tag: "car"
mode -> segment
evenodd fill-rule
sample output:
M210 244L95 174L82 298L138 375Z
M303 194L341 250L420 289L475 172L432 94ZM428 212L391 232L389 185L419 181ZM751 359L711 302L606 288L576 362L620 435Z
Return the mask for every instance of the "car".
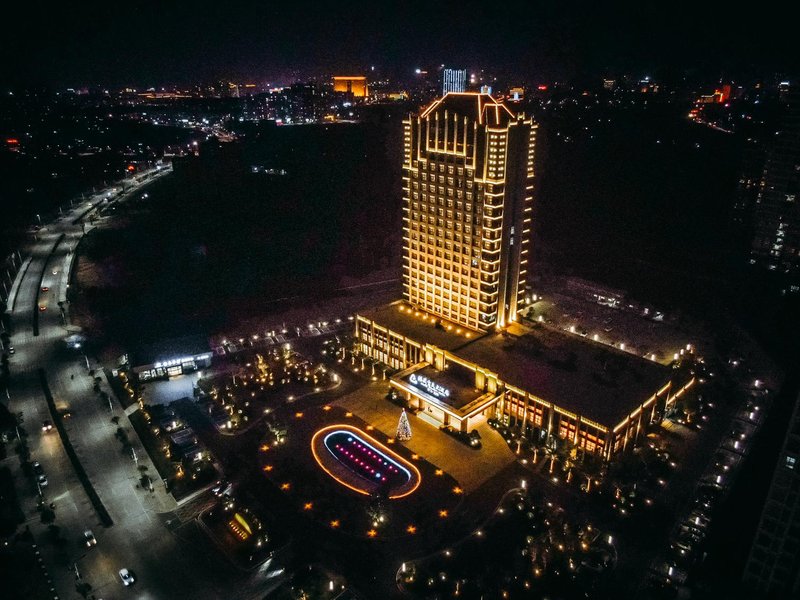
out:
M45 304L39 304L38 308L41 313L47 309L47 305Z
M87 548L91 548L97 544L97 541L93 533L89 528L83 532L85 544Z
M710 523L710 518L704 513L702 509L696 509L690 514L689 519L695 528L702 529L706 528Z
M121 568L118 573L124 585L128 586L132 585L135 581L133 574L126 568Z
M222 480L217 482L212 489L213 494L218 497L222 497L226 495L230 495L233 487L231 483L226 480Z
M53 427L53 426L50 420L44 420L42 423L42 431L46 433L51 431Z
M33 463L33 471L36 478L37 482L40 486L44 486L48 485L48 480L46 475L40 463L37 461Z
M480 449L482 446L479 433L474 429L470 432L463 432L449 425L442 425L439 429L474 449Z
M11 355L15 354L15 349L13 346L9 345L7 348L9 354Z
M41 289L42 292L48 292L50 288L47 286L42 286Z
M470 446L477 449L482 448L481 437L479 433L475 428L468 434L464 434Z
M686 535L698 543L703 541L705 537L705 532L704 528L698 527L691 521L685 520L680 524L679 531L679 535Z
M57 275L58 274L58 270L57 269L53 269L52 272L53 275Z

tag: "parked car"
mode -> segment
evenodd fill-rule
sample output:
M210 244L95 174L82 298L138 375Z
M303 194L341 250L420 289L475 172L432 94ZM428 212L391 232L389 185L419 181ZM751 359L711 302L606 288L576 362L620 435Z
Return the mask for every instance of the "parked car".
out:
M88 549L96 545L97 541L93 533L89 528L83 532L84 538L85 543Z
M222 480L217 482L211 491L214 495L218 497L222 497L226 494L230 495L232 491L233 487L231 483L226 480Z
M119 575L124 585L127 586L131 585L136 581L133 575L127 568L123 568L119 570Z
M33 463L33 471L37 481L40 486L44 486L48 485L48 480L43 468L40 463L37 461Z
M482 447L480 434L474 429L470 432L462 432L449 425L440 426L440 430L454 437L463 443L474 449L478 449Z
M49 432L52 430L53 426L50 420L44 420L42 423L42 431L45 433Z

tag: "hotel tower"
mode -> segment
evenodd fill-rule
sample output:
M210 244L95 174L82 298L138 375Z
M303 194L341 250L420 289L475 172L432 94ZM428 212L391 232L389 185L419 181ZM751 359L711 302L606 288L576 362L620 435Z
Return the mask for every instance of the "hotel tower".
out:
M548 327L546 324L517 321L529 262L534 182L534 155L537 126L531 118L516 114L486 93L450 93L404 121L403 176L403 300L360 311L355 320L355 349L362 362L352 356L353 367L388 381L391 399L429 425L469 432L487 421L518 427L530 439L564 440L605 460L640 443L647 431L694 384L694 378L673 381L673 368Z
M410 117L404 122L403 207L403 273L404 297L411 305L450 322L475 330L501 328L514 321L524 286L530 243L536 125L532 119L515 114L488 94L470 93L448 93L417 116Z

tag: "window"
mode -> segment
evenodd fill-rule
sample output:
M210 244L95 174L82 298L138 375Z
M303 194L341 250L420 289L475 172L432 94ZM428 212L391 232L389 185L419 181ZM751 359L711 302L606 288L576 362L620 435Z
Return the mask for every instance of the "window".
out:
M796 458L791 456L786 456L785 460L785 464L786 468L793 470L795 467L796 462Z

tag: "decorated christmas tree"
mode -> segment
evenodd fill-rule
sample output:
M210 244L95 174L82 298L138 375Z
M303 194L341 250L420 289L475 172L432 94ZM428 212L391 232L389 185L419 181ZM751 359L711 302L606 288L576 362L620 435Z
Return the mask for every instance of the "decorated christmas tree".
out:
M410 440L412 436L411 430L407 415L404 408L399 419L396 435L396 439L401 442Z

